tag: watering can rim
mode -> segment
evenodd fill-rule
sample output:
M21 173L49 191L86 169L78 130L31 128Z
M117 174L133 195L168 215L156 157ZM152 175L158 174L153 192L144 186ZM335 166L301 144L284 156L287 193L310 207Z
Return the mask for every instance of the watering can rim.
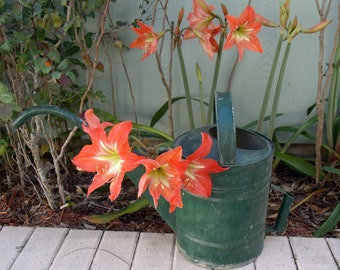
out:
M267 158L274 150L273 143L266 137L254 131L236 128L231 93L229 92L215 92L215 124L202 127L183 133L174 140L174 146L182 145L183 151L183 156L184 158L192 153L199 145L201 137L201 135L196 133L205 132L209 134L214 140L213 146L208 158L212 158L218 161L221 166L228 167L232 167L238 165L246 165ZM245 148L241 147L240 144L247 144Z

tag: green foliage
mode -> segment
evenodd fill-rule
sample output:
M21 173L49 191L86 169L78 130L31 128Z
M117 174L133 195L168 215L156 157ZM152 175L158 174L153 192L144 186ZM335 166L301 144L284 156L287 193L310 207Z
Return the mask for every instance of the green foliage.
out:
M8 146L8 143L3 139L1 139L0 142L0 157L4 155Z
M9 91L7 86L0 82L0 120L5 121L7 121L12 118L13 112L17 112L20 111L20 107L15 103L15 96Z
M67 1L56 1L50 0L26 1L1 1L0 8L0 33L4 38L4 42L0 42L0 78L5 83L11 86L11 90L17 95L16 101L23 109L29 107L33 104L42 104L46 103L69 108L77 108L86 88L79 76L79 71L86 68L86 64L91 63L91 58L83 56L83 46L91 47L94 36L91 32L85 32L84 40L80 40L82 28L88 17L93 17L95 12L101 7L104 1L82 1L76 2L71 14L67 14L69 10ZM13 83L20 77L20 85Z
M167 102L165 102L156 112L153 116L151 120L150 125L152 127L163 117L168 110L169 108L169 103ZM186 99L185 95L180 97L176 97L171 99L171 104L173 104L178 101ZM200 102L201 100L197 98L191 97L191 99L195 101ZM206 102L203 103L207 106L208 106L208 103Z
M309 129L317 124L317 115L311 117L307 120L298 128L290 126L282 126L275 129L273 140L276 149L274 154L276 159L273 164L273 170L276 169L280 161L282 161L297 171L313 178L317 177L316 176L316 167L314 163L314 159L301 157L287 154L290 146L295 143L298 138L303 137L311 141L312 143L316 141L316 137L313 133L308 131ZM331 173L335 175L339 175L340 170L335 168L334 166L339 166L339 154L332 148L327 144L322 144L322 148L327 151L328 155L331 156L338 161L333 163L333 167L330 165L330 160L325 160L320 172L319 177L322 178L326 177L327 173ZM291 134L288 140L282 146L278 141L277 137L279 133Z
M331 214L328 218L315 233L314 236L317 237L321 237L323 236L334 228L340 221L340 204L339 202Z
M103 66L98 59L92 60L93 44L99 43L99 36L87 30L85 24L88 18L95 18L103 4L104 0L83 0L79 1L39 0L34 1L26 0L0 0L0 124L4 124L6 128L0 127L0 150L3 163L7 174L17 174L23 186L28 179L27 172L30 168L21 165L24 159L33 168L41 190L51 208L56 209L58 205L66 203L63 187L63 180L67 172L61 169L67 167L67 161L62 157L68 155L67 151L71 151L67 145L75 134L74 130L70 132L73 125L61 117L52 117L45 115L26 121L22 128L9 136L7 132L11 127L17 111L48 104L55 105L73 112L81 111L88 101L95 99L103 100L103 93L93 91L92 84L95 74L94 61L97 65L97 70L103 71ZM47 155L54 160L50 163L56 174L55 184L47 184L47 174L50 168L46 169L44 161ZM8 152L13 149L13 159L17 160L16 171L12 169L12 161L8 157ZM59 195L51 189L58 185Z
M126 214L134 213L135 212L151 204L150 203L147 198L142 197L133 202L128 206L120 210L113 213L104 214L100 215L93 215L85 217L86 220L92 223L99 224L103 224L108 223Z
M277 152L275 152L274 155L276 159L279 159L283 161L292 168L301 173L309 176L314 178L316 173L315 166L311 163L300 157L283 153ZM326 174L322 174L323 176Z
M277 167L278 163L282 160L300 172L316 178L316 182L319 183L319 178L327 179L340 176L340 117L338 109L340 101L339 96L339 76L340 54L340 37L337 42L336 51L334 58L331 62L332 64L333 71L330 78L330 84L328 93L328 97L325 101L327 106L322 105L322 111L321 115L316 112L313 117L312 112L318 107L316 103L307 108L307 116L311 116L300 128L288 127L282 127L276 128L273 140L276 141L276 135L280 132L288 132L292 134L289 140L282 146L276 142L277 152L275 153L276 159L273 165L273 170ZM317 154L313 164L308 160L298 157L287 155L286 152L292 144L296 141L299 136L303 136L311 140L317 147L316 151L321 157L321 150L326 151L326 157L321 161ZM317 131L323 130L326 136L326 137L323 143L315 135L307 130L313 126L316 126ZM321 121L323 125L320 127L320 119L324 119L321 117L325 117L326 121Z

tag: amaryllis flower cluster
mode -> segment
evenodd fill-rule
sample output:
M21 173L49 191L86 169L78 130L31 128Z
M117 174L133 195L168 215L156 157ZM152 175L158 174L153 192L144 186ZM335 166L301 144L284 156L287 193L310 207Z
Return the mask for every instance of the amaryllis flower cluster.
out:
M227 22L227 26L224 22L224 20L214 13L214 5L208 5L204 0L193 0L193 12L189 13L187 18L189 26L184 29L183 39L188 39L197 38L205 51L211 59L215 53L219 51L219 44L216 40L217 35L225 32L228 25L229 29L223 49L229 49L235 45L239 53L239 60L243 58L244 49L246 49L261 53L263 52L262 46L256 34L261 30L261 24L257 19L258 16L255 11L250 5L246 7L239 17L236 17L228 14L226 7L222 5L224 13L224 18ZM159 39L164 35L164 31L159 33L155 32L152 27L138 20L138 28L132 26L132 30L139 36L130 44L130 48L137 48L141 49L145 52L142 58L143 59L156 52ZM175 34L181 35L180 26L182 19L184 10L181 8ZM215 22L216 18L219 22L217 25ZM179 35L178 39L182 38Z
M219 166L216 160L204 158L209 154L212 144L212 140L208 134L202 132L202 144L197 150L186 159L182 159L182 149L180 146L163 153L158 156L154 159L139 155L133 152L129 144L129 135L132 129L132 124L129 120L115 124L106 122L100 123L99 119L94 113L92 109L88 109L85 113L86 120L83 124L83 130L90 136L92 144L84 146L80 152L73 158L72 162L76 165L78 169L96 173L88 190L88 195L98 188L106 184L110 184L110 193L109 198L112 200L116 199L120 192L125 173L133 170L142 164L145 168L145 172L140 178L138 197L140 197L148 187L154 202L155 207L157 207L160 196L170 203L170 207L169 212L173 212L178 207L183 207L181 193L181 189L185 189L198 196L210 197L212 188L211 173L219 173L229 169ZM111 128L107 133L105 128Z
M185 94L188 116L188 120L190 129L195 129L195 117L193 113L192 103L192 99L182 47L184 40L197 39L208 56L212 60L216 54L215 65L211 83L210 96L208 103L203 100L204 97L203 90L200 89L200 99L201 121L202 125L212 124L214 100L221 62L222 51L236 46L238 53L238 60L241 61L243 57L245 49L261 53L263 52L261 42L257 36L262 26L261 21L265 21L265 18L257 14L252 6L247 6L238 17L230 15L225 5L221 4L223 16L215 12L215 7L206 3L204 0L192 0L192 11L187 14L187 25L183 24L184 8L181 8L178 14L177 24L173 24L168 17L169 29L165 28L158 32L151 27L140 20L131 28L137 35L136 39L130 44L130 47L140 49L144 51L142 60L155 53L159 54L156 59L160 59L163 49L163 43L160 41L165 37L166 33L171 33L170 37L174 48L178 53L178 59L183 81L183 86ZM168 103L172 103L171 90L167 93L169 98ZM198 63L196 63L196 73L200 74L200 69ZM202 76L197 75L200 85L202 82ZM204 103L209 105L206 113Z

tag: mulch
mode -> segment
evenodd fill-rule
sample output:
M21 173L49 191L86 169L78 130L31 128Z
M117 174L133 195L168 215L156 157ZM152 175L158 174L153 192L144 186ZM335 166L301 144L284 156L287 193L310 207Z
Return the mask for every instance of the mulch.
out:
M86 190L94 175L88 173L73 171L72 175L67 179L65 187L69 206L58 210L51 210L44 199L40 200L34 188L28 184L24 187L18 185L8 188L5 175L0 173L1 180L0 189L0 225L19 226L65 227L79 229L98 229L103 230L171 233L171 229L152 207L148 206L134 213L125 215L106 224L92 224L85 219L90 215L110 213L124 208L137 198L137 190L128 179L123 182L121 195L112 203L107 197L108 191L104 189L88 197L86 195ZM323 186L316 185L314 179L301 175L287 167L281 166L272 177L272 182L290 192L294 197L293 209L290 214L286 229L280 233L271 233L277 235L311 237L320 226L327 219L338 202L340 197L340 185L338 180L326 182ZM275 215L278 211L283 195L271 189L268 205L268 214L267 223L271 226L275 221ZM340 237L340 225L326 235L328 237Z

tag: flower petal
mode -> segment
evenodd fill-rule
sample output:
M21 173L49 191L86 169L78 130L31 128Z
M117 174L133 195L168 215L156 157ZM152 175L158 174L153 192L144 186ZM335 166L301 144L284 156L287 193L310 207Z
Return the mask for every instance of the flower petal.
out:
M210 152L212 144L212 140L210 136L206 133L202 132L202 141L201 145L193 154L189 155L186 161L187 164L185 172L182 176L183 183L183 187L190 192L198 196L207 197L211 195L212 186L211 173L219 173L224 171L229 168L224 168L219 165L216 160L210 159L204 159Z
M206 133L205 132L201 132L202 140L202 142L199 148L192 154L187 158L190 160L195 160L197 159L206 157L210 152L212 145L212 140L210 136Z

